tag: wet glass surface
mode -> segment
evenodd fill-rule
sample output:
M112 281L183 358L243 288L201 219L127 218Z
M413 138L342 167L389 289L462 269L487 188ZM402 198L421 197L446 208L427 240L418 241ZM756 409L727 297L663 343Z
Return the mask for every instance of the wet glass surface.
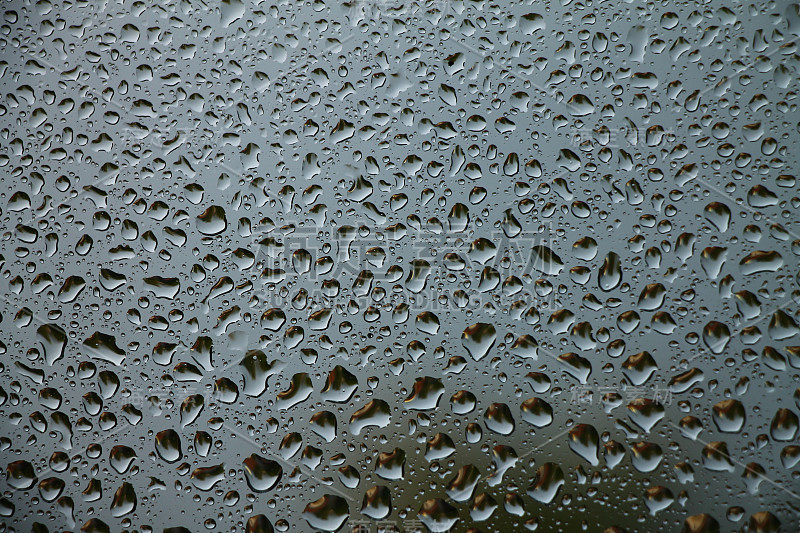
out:
M250 532L677 531L797 531L800 526L800 338L798 331L800 224L797 176L800 3L574 1L501 3L470 0L315 2L185 1L164 2L4 1L0 26L0 219L2 223L0 365L0 531Z

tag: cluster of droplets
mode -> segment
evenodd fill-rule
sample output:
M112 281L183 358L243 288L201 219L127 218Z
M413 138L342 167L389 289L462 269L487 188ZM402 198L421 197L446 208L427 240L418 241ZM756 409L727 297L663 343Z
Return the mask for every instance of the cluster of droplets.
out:
M798 196L793 153L798 143L797 79L800 5L781 2L733 5L562 1L556 5L450 0L307 2L65 3L37 0L3 7L0 134L3 305L0 344L0 457L6 473L0 497L0 530L165 532L214 531L398 531L664 530L709 533L732 527L764 532L797 529L800 387Z

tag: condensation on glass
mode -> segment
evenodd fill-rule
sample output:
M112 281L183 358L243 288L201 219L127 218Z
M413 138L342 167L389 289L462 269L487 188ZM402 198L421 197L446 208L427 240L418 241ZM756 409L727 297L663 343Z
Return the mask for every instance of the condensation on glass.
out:
M0 368L0 531L170 532L209 531L487 532L510 531L797 531L800 526L800 337L798 333L800 226L797 174L800 4L788 2L698 2L581 1L492 3L481 0L260 2L185 0L175 2L12 0L0 6L0 218L2 222Z

